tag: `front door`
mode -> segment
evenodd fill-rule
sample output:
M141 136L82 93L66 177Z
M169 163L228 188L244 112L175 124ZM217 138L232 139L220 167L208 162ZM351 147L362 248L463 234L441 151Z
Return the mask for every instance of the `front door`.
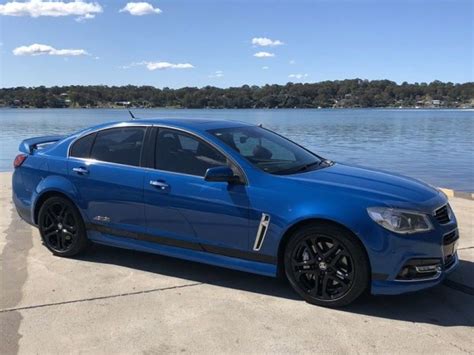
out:
M208 182L203 179L207 168L228 165L237 170L225 156L209 144L198 137L179 130L164 128L159 130L157 135L154 169L148 170L144 181L145 201L145 211L149 233L175 241L177 246L192 247L198 245L204 250L231 255L233 250L248 250L248 223L249 203L247 195L247 188L245 184L229 184L225 182Z

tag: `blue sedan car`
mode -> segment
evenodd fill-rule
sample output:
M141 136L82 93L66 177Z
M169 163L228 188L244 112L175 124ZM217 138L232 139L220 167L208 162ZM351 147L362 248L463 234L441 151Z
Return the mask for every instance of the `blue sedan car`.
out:
M443 192L419 181L390 173L337 163L323 158L295 143L263 127L228 121L185 119L142 119L105 124L87 129L67 137L37 137L23 141L14 163L13 198L19 215L27 222L38 227L44 244L54 255L69 257L84 251L90 242L160 254L270 276L285 275L294 290L310 303L333 307L347 305L367 290L374 294L396 294L423 289L440 283L458 262L456 251L458 232L456 220Z

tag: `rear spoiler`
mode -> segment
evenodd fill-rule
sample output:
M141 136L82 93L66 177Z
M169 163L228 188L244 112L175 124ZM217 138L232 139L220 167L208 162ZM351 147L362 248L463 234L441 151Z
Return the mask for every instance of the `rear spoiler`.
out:
M31 154L36 150L37 150L40 145L45 145L57 142L65 138L65 136L61 136L57 135L55 136L46 136L36 137L28 139L22 141L19 147L19 150L24 153Z

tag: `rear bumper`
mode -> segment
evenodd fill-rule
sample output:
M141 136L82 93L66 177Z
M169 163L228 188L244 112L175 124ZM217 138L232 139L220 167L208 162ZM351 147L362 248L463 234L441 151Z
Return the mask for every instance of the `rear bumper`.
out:
M12 199L18 214L23 220L32 225L34 225L33 217L30 200L27 198L28 196L25 189L20 168L14 170L12 178Z
M36 226L33 220L31 210L31 206L27 205L23 202L14 194L13 195L13 201L18 214L24 221L31 225Z
M443 282L447 275L448 275L457 268L459 261L457 253L454 256L454 262L434 276L421 280L373 280L371 286L371 293L375 295L394 295L418 291L433 287Z

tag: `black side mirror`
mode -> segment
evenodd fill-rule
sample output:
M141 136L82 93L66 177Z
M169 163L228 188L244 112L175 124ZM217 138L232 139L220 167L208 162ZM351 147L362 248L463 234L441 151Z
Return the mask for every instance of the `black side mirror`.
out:
M230 167L226 166L217 166L219 167L208 168L204 177L205 181L214 182L220 182L237 183L241 182L239 176L235 175L233 171Z

